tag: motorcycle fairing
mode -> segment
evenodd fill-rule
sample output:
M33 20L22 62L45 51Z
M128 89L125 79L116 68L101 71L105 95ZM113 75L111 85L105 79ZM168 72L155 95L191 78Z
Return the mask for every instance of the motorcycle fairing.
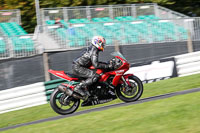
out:
M121 80L121 76L123 76L123 74L128 70L126 69L120 69L122 70L118 70L111 72L111 75L115 75L115 78L114 76L112 84L115 86L117 86L119 83L120 78Z
M119 59L122 61L123 65L120 65L122 66L117 69L118 70L125 69L129 70L127 68L131 67L130 66L128 62L122 58L118 56L115 57Z
M99 81L100 82L106 82L107 80L110 76L110 75L114 75L113 82L112 80L112 85L117 86L119 83L120 78L121 80L121 76L123 76L123 74L128 70L126 69L120 69L122 70L117 70L109 72L106 73L102 75ZM131 76L133 74L130 74L126 76ZM127 78L129 77L125 77Z

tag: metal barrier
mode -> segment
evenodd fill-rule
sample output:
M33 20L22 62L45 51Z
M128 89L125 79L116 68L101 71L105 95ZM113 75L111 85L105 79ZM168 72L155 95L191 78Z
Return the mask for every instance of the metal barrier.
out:
M54 50L78 48L87 46L88 43L91 38L96 35L101 35L105 37L108 45L113 45L117 42L119 45L136 44L159 43L193 40L192 41L200 40L200 18L188 18L187 16L159 6L156 4L128 4L124 5L112 5L90 6L73 7L53 8L46 8L42 9L43 26L40 26L34 34L34 35L17 36L7 37L9 36L4 36L0 33L2 37L0 39L7 45L0 53L0 58L2 59L6 58L23 57L35 55L43 52L43 47L47 50ZM115 17L122 16L132 16L136 18L138 16L151 15L155 14L156 17L163 18L169 18L167 19L149 19L126 21L121 22L116 20ZM53 20L58 17L62 19L67 25L46 25L46 20ZM90 20L93 18L101 18L103 17L110 17L112 21L104 22L94 22ZM88 22L80 23L69 23L68 20L75 19L79 18L86 18ZM16 19L20 24L19 10L12 10L16 12L11 15L18 16ZM1 15L9 15L9 11L2 11ZM12 20L14 21L15 17L12 19L7 19L5 18L2 20L10 22ZM27 45L26 39L33 43L33 45ZM1 20L4 17L0 17Z
M133 4L113 5L107 5L89 6L69 7L49 8L45 8L41 9L41 10L43 25L45 25L47 20L55 20L56 18L60 18L66 21L70 20L71 19L77 19L86 18L90 20L93 18L97 18L108 17L112 18L112 19L119 16L131 16L135 17L143 15L155 15L161 19L177 18L188 17L188 16L182 14L165 8L157 5L158 4L152 3L145 3L143 4Z
M107 45L115 45L116 43L119 45L140 44L155 43L175 42L182 41L188 41L189 39L192 41L196 41L200 40L200 18L183 18L179 19L172 19L150 20L145 20L129 21L119 22L115 21L111 22L96 22L77 24L71 24L68 28L63 25L47 25L38 27L34 35L16 36L9 37L7 36L2 36L0 39L6 44L5 47L0 49L0 59L9 58L14 58L31 56L39 54L43 52L43 48L48 51L49 50L53 50L70 49L79 48L87 46L92 37L96 35L101 35L105 37L107 41Z
M4 49L0 46L1 47L0 52L0 59L14 58L27 57L37 55L41 53L42 49L41 44L38 43L38 41L33 39L33 35L27 34L29 35L17 36L4 36L0 37L0 41L2 41L5 45L5 49Z
M15 22L19 24L20 26L21 22L21 18L20 11L21 10L15 9L11 10L0 10L0 22Z
M19 110L24 108L36 106L40 105L45 104L47 103L47 99L45 89L44 83L42 82L38 82L40 83L35 83L30 85L22 86L6 90L0 91L0 114L16 110Z
M10 48L10 46L8 38L4 36L1 36L0 39L0 58L5 58L10 56L9 50Z
M149 20L141 20L133 21L115 22L117 21L109 22L96 22L77 24L71 24L70 27L64 27L64 25L49 25L43 26L44 30L50 37L54 39L57 44L59 48L78 48L84 46L86 46L88 42L93 36L97 35L101 35L105 37L107 41L107 45L114 45L117 41L119 45L136 44L159 43L170 42L183 41L187 41L190 39L194 41L200 40L200 18L181 18L179 19L171 19Z
M179 77L186 76L194 74L200 73L200 66L199 68L200 62L200 52L194 52L192 53L191 53L175 56L177 68L178 75Z
M185 15L171 10L157 5L156 7L155 5L155 15L162 19L172 19L183 18L187 18L190 17Z

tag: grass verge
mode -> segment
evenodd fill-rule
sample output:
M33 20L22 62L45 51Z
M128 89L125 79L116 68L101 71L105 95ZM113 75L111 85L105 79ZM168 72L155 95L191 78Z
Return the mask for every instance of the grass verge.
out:
M152 83L144 85L144 93L142 97L142 98L169 93L184 90L200 87L200 74L195 74L197 75L193 75L185 77L174 78L157 82ZM6 127L18 124L29 122L42 119L51 117L56 116L58 116L51 108L49 104L45 104L45 105L38 106L11 112L6 113L4 114L0 114L0 128ZM96 107L104 106L107 105L121 102L119 99L105 104L89 107L80 107L78 111Z
M108 110L106 110L99 112L94 112L86 114L53 121L32 125L27 126L5 131L4 133L14 133L18 132L23 133L36 133L34 132L43 133L53 133L57 132L74 133L133 133L131 132L138 133L195 133L200 132L200 128L199 126L200 120L199 116L200 110L200 92L195 93L187 94L160 100L153 101L140 104L132 105L124 107L113 108Z

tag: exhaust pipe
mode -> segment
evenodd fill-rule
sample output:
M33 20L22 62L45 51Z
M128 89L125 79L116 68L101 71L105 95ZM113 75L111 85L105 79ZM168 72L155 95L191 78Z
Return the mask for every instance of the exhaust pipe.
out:
M77 94L73 93L73 92L70 88L63 85L59 85L58 88L60 91L68 95L68 96L72 96L77 99L83 99L83 97L82 97Z
M59 85L58 88L61 92L65 93L69 96L72 96L73 92L72 90L67 87L63 85Z
M72 96L77 99L82 99L84 98L76 94L73 94Z

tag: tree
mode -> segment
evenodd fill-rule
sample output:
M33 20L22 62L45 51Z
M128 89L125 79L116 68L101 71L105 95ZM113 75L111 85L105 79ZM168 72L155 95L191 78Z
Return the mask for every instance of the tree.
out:
M3 8L4 9L19 9L21 11L22 25L25 30L27 30L27 32L33 32L34 30L35 25L36 25L35 8L35 2L34 4L33 0L0 0L4 3Z
M167 8L169 8L176 11L183 13L187 15L195 17L196 16L200 16L200 1L194 0L184 0L184 2L180 0L176 0L174 3L174 4L171 5Z

